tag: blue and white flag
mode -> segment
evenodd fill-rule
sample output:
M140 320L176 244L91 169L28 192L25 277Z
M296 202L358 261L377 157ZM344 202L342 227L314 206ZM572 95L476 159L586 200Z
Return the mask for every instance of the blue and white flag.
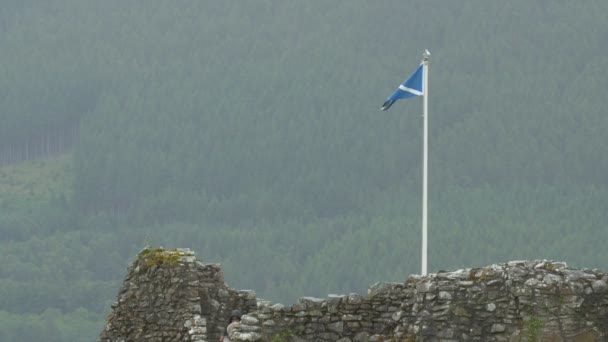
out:
M381 108L381 110L386 110L390 108L394 102L395 102L399 99L403 99L418 96L423 95L423 64L421 63L418 67L390 96L386 99Z

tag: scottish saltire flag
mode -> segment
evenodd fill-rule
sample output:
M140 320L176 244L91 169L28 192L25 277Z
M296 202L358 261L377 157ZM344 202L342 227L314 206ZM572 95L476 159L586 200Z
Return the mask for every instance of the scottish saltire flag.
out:
M390 96L386 99L381 108L381 110L386 110L390 108L394 102L395 102L399 99L403 99L418 96L423 95L423 64L421 63L418 67Z

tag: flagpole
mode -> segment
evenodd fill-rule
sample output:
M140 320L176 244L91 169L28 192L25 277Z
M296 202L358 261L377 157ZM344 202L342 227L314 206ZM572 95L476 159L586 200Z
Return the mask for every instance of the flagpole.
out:
M428 195L428 67L430 54L427 49L423 54L423 119L424 123L423 134L423 180L422 213L422 276L427 275L427 235Z

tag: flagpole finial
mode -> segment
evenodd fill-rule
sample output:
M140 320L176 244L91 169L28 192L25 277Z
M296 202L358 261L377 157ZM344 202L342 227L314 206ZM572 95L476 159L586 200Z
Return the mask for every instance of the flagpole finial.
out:
M428 61L430 56L430 51L429 53L428 49L425 49L424 53L423 54L423 59L426 61Z

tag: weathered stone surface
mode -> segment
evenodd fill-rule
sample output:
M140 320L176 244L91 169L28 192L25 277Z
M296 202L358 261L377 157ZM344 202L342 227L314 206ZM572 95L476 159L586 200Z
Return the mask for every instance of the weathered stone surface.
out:
M217 341L227 323L229 311L238 307L246 313L256 309L255 293L231 289L224 284L221 268L213 264L204 264L196 260L194 253L187 249L179 249L145 248L129 267L127 276L119 292L117 301L112 307L113 311L108 317L108 321L100 337L100 342L138 341ZM250 334L250 338L257 337Z
M327 325L328 329L335 332L340 333L341 333L344 331L343 326L344 328L344 323L341 321L333 323Z
M226 325L229 311L237 307L244 311L241 324L233 336L234 341L268 341L275 337L292 342L325 341L354 342L399 340L414 341L529 341L533 335L540 341L608 341L608 274L599 270L569 269L565 263L544 260L516 261L479 268L443 271L425 276L412 275L403 283L376 283L369 288L368 294L330 295L326 298L304 297L290 307L261 300L256 301L255 292L248 290L238 291L225 286L220 265L200 263L189 250L143 250L138 259L132 264L100 338L100 342L137 341L216 341Z

